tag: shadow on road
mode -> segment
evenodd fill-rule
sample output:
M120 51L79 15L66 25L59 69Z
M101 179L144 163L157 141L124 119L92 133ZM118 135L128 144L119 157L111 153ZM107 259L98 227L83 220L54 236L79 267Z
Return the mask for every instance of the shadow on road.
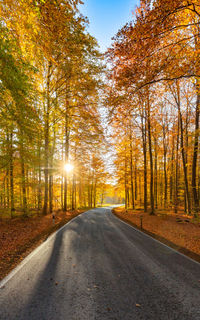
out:
M110 214L102 215L102 211L85 215L69 225L66 233L64 230L56 234L49 259L38 278L36 286L30 292L30 296L22 314L17 320L97 320L122 320L142 319L156 320L198 319L193 315L190 300L185 298L188 289L197 293L197 284L192 286L183 281L185 273L181 274L180 267L176 271L178 263L173 263L175 253L166 254L166 248L137 232L133 232L132 228L122 223ZM176 259L185 260L182 256ZM181 303L184 299L185 304ZM193 298L194 302L198 300ZM188 303L189 307L184 305Z
M36 287L32 291L32 292L24 309L22 317L19 319L29 319L34 320L32 319L38 320L38 313L42 316L41 317L40 320L45 319L50 319L49 313L50 315L54 306L54 302L56 298L56 292L55 288L58 284L56 278L56 273L59 262L59 259L62 252L63 236L63 232L59 232L55 235L55 239L54 241L52 251L49 260L48 260L45 268L39 276ZM40 309L39 313L38 310L38 308ZM40 267L38 265L38 270Z

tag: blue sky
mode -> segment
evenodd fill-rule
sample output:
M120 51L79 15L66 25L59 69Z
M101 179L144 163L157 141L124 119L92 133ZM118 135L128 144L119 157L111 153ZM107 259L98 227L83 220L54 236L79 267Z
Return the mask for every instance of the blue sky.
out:
M139 6L139 0L84 0L84 5L80 6L80 11L89 18L90 24L89 28L89 32L97 39L101 49L101 51L105 51L109 47L111 43L111 39L124 24L131 20L132 14L132 10L133 12L138 4Z

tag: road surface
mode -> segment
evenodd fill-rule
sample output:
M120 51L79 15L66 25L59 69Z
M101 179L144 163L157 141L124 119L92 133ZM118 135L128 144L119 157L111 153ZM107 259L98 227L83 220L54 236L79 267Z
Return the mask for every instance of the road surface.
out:
M200 264L196 263L128 225L122 222L112 214L110 208L101 208L89 211L77 217L52 236L30 256L7 278L0 283L0 320L7 320L102 320L106 319L119 320L200 320Z

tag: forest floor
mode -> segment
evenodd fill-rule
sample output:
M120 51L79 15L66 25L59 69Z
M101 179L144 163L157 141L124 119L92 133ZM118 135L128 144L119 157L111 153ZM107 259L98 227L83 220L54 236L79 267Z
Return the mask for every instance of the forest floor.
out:
M53 223L52 215L41 216L24 218L22 217L18 217L11 219L4 219L0 221L0 280L4 278L10 271L34 249L40 244L46 240L50 234L54 232L76 216L85 211L81 209L71 212L56 212L55 217L55 222Z
M164 211L157 212L154 216L149 215L149 213L145 213L141 211L134 210L127 210L127 211L123 208L117 208L113 209L113 213L118 217L126 222L139 229L160 241L180 252L199 262L200 262L200 221L196 220L196 221L191 217L186 216L181 214L167 213ZM141 226L141 215L142 217L142 229Z

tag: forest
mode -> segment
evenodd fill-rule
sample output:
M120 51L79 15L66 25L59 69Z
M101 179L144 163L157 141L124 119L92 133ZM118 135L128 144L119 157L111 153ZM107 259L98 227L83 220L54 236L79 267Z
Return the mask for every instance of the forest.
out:
M78 320L131 320L200 320L200 314L200 129L200 0L0 0L0 320Z
M171 210L176 213L180 211L197 216L199 211L200 187L199 123L200 94L200 5L198 1L144 0L136 10L133 21L126 24L113 39L113 44L106 54L110 65L106 98L111 119L113 142L116 147L116 156L115 163L118 186L124 187L126 208L130 207L133 209L138 206L143 207L144 211L154 215L156 209L161 208Z
M103 70L102 56L99 51L96 40L87 31L88 19L81 15L78 9L79 1L33 1L1 1L0 74L0 101L1 105L0 118L0 202L1 212L12 217L18 212L27 215L33 212L51 213L55 209L61 209L65 211L69 208L96 206L97 195L104 189L106 174L101 154L104 147L104 136L99 109L100 95L103 87L103 83L101 78Z
M33 212L47 214L59 209L65 211L82 207L95 207L103 202L106 195L111 197L115 195L126 208L141 208L152 215L161 208L177 212L181 211L198 217L200 193L199 115L200 101L200 5L198 0L141 0L132 18L114 37L111 46L104 55L99 51L97 40L88 33L88 19L81 14L79 8L80 0L59 0L55 1L37 0L2 0L0 4L0 194L0 214L12 218L18 213L27 216ZM104 156L109 151L114 160L110 171ZM107 124L109 130L104 129Z

